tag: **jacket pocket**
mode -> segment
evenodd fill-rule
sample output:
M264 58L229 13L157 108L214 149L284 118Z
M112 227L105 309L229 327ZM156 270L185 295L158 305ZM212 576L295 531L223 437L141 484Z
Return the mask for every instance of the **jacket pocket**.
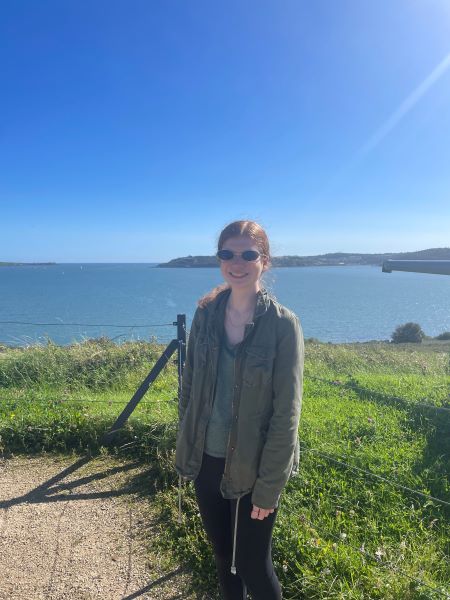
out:
M245 365L243 373L243 382L245 386L250 387L266 386L272 378L274 356L274 352L267 348L263 347L257 347L254 346L246 348L246 352Z

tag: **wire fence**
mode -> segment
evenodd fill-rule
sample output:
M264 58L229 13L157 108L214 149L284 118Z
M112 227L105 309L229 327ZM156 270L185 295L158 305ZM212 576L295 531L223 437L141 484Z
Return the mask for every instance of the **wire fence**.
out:
M373 390L360 386L352 380L345 382L338 380L329 380L315 376L309 375L306 379L313 381L317 381L332 386L337 386L347 390L351 390L378 399L390 401L394 404L399 404L403 406L414 407L420 407L431 410L450 413L450 406L445 406L437 405L421 402L411 401L405 398ZM440 402L447 403L448 398L450 400L450 384L445 383L439 386L439 391L442 387L447 390L447 397Z
M450 407L445 407L437 405L421 403L419 402L410 401L405 398L394 396L376 391L370 390L366 388L362 388L367 395L371 395L388 400L396 400L400 402L404 405L408 405L410 407L416 407L418 406L430 410L434 410L438 412L450 413ZM334 386L339 385L344 388L349 386L344 383L324 379L312 376L307 376L304 381L319 381ZM73 402L106 402L110 404L122 403L122 401L99 400L81 399L77 399ZM347 389L355 389L353 385Z
M334 454L330 454L323 451L324 449L307 446L305 441L301 439L300 451L304 453L309 452L326 459L328 461L363 475L367 478L376 479L397 488L443 505L450 507L450 502L435 497L431 495L404 485L389 478L370 471L348 461L350 460L359 461L359 457L349 454L344 457ZM80 398L31 398L30 402L36 402L44 404L63 405L72 405L77 407L81 404L101 404L110 406L113 405L123 406L127 404L128 399L120 400ZM147 408L157 404L164 404L177 406L178 397L166 399L154 399L140 402L138 406ZM0 399L3 401L17 401L19 398L1 394Z
M51 336L45 331L32 335L20 334L14 335L10 333L6 337L3 333L3 339L0 339L0 344L4 344L19 348L27 347L35 345L45 345L50 341L64 345L69 345L75 343L81 343L87 340L96 339L105 337L114 342L118 340L129 341L146 341L159 344L169 343L173 336L166 329L173 328L174 322L164 323L138 323L134 324L108 323L56 322L40 322L16 320L1 320L0 325L13 325L13 326L65 328L70 327L94 328L99 330L94 338L90 338L85 331L74 333L70 339L65 335L56 335ZM130 333L142 329L149 330L144 338ZM115 335L115 329L128 329L129 333ZM102 329L108 329L111 331L102 331ZM164 328L166 331L159 331ZM158 331L151 331L154 329Z
M450 502L437 498L425 493L406 486L368 470L349 463L343 460L342 457L330 455L314 448L302 446L300 448L300 452L310 452L324 458L328 461L337 464L355 472L366 475L366 479L371 478L376 479L397 488L420 496L424 498L450 507ZM356 458L351 455L349 455L345 458Z
M123 406L127 404L129 400L129 398L122 400L95 399L79 398L74 399L70 398L58 398L54 399L50 398L29 398L31 399L9 396L1 393L0 398L1 401L11 401L24 400L31 403L51 404L75 406L77 407L81 404L102 404ZM139 406L151 407L155 404L175 404L178 402L178 398L168 399L154 399L147 401L140 401Z
M100 324L86 323L66 323L62 322L56 323L43 323L20 321L0 321L0 324L13 324L24 325L47 326L72 326L95 327L105 327L128 328L145 328L160 327L173 326L173 322L171 323L143 324L112 324L104 323Z

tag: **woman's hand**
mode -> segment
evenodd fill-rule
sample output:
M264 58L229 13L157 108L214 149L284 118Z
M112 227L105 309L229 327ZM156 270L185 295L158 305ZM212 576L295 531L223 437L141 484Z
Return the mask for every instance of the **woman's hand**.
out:
M270 509L266 509L260 508L255 505L253 505L251 516L252 519L257 519L262 520L268 516L269 514L274 512L274 508Z

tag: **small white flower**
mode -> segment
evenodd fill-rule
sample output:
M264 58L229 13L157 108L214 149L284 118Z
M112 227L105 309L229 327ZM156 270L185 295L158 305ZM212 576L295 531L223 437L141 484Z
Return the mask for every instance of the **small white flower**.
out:
M381 557L384 556L385 553L384 552L381 548L378 548L375 553L377 560L381 560Z

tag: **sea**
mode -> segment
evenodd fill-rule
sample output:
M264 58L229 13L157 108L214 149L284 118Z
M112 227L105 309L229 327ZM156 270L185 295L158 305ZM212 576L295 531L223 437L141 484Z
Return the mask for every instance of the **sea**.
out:
M106 336L119 343L129 340L156 340L162 343L168 343L176 334L175 322L178 314L185 314L189 329L199 297L221 282L220 271L214 268L159 268L152 264L71 263L69 264L13 266L0 267L0 343L12 346L46 345L50 340L59 345L66 345L92 338ZM274 268L265 275L264 285L270 293L299 316L305 337L335 343L387 340L398 325L411 321L420 324L426 335L435 336L450 329L450 276L402 272L383 273L380 266L324 266L309 267Z

